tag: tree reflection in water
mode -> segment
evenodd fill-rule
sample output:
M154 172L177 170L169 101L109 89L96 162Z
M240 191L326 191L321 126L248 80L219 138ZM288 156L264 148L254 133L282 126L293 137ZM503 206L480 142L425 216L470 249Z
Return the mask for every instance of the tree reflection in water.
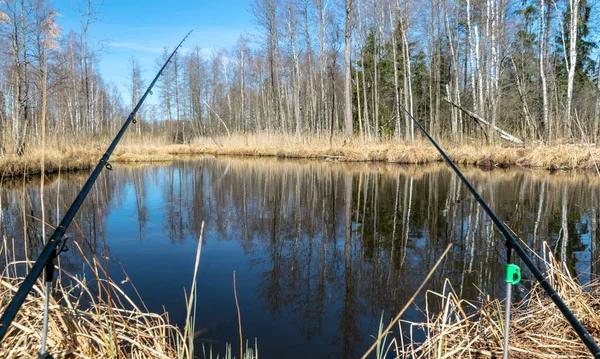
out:
M99 225L101 215L112 254L122 261L149 308L161 312L163 303L177 322L184 313L182 287L189 286L195 243L205 222L205 248L202 255L199 283L198 321L203 328L199 340L234 341L237 337L230 274L237 268L245 338L257 337L264 356L307 357L356 357L369 345L383 311L385 319L399 310L414 291L449 242L455 245L443 266L427 286L438 291L448 277L463 298L474 300L487 296L503 296L504 241L459 181L443 165L405 166L378 164L351 164L259 159L206 158L185 160L159 166L122 166L102 175L80 211L70 233L91 257L102 247ZM465 174L500 217L538 253L546 241L569 267L598 274L598 205L600 182L592 173L496 169L488 172L466 167ZM17 238L19 256L32 256L39 251L39 183L4 180L1 195L0 229L7 238ZM87 175L68 175L50 180L45 190L46 216L55 223L79 190ZM80 271L80 260L70 254L63 262ZM419 319L418 309L406 314L406 318ZM423 309L425 304L421 298L415 304ZM439 310L433 302L428 309Z

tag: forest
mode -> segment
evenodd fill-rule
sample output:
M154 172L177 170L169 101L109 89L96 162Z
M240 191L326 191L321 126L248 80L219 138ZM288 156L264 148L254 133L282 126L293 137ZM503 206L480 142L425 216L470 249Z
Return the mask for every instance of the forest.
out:
M598 15L590 0L404 0L254 0L249 9L257 25L254 31L242 34L234 48L206 51L190 43L173 59L155 89L156 103L144 106L138 116L137 135L162 136L170 143L190 143L194 138L254 134L277 134L306 141L337 136L371 142L413 143L419 136L404 109L417 117L432 134L451 143L507 144L522 141L530 145L593 144L597 142L600 108L599 64L596 60ZM0 13L0 154L21 156L47 140L57 148L112 137L150 82L141 77L158 69L169 54L168 46L156 61L156 69L142 69L134 56L129 63L128 93L121 93L117 85L104 79L98 69L103 49L90 46L89 31L101 19L102 5L94 0L79 2L80 30L61 33L60 16L50 0L1 0ZM513 136L507 136L494 129L501 129Z

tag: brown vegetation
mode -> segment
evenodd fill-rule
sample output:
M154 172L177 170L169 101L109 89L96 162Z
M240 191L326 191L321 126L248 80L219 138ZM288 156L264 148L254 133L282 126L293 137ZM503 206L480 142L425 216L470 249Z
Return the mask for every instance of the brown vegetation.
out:
M107 277L105 269L97 257L87 262L92 276L88 278L71 274L57 266L59 274L53 286L54 295L50 300L48 339L48 351L56 357L102 358L106 357L137 358L193 358L186 345L176 349L176 343L183 341L186 337L180 329L170 324L166 313L162 315L154 314L136 305L136 301L126 296L119 285ZM44 285L40 278L34 286L9 329L0 347L0 358L24 358L31 357L40 350L41 334L44 300ZM9 248L15 247L5 239L0 247L0 254L7 264L0 274L0 311L2 311L24 278L19 275L27 264L32 266L33 262L15 260Z
M230 137L206 138L198 138L190 144L171 145L164 141L130 141L118 146L112 158L113 162L163 162L186 156L209 154L216 155L314 159L328 161L351 162L380 162L406 164L421 164L441 161L441 157L432 146L424 142L419 142L414 145L398 144L393 142L368 142L357 140L350 141L339 138L304 140L292 136L274 135L235 135ZM600 159L600 150L596 147L566 146L537 146L517 147L487 146L478 144L444 145L450 157L458 164L488 168L516 166L556 170L561 169L597 169L596 161ZM84 169L92 167L102 155L106 144L102 143L94 146L78 145L63 149L46 149L46 173ZM30 175L39 174L41 151L29 150L24 156L6 155L0 158L0 172L5 177L25 174Z
M409 337L398 357L424 358L456 358L460 357L479 358L501 357L503 349L504 317L504 303L497 299L491 300L476 304L459 299L448 282L443 293L428 292L428 303L441 300L441 308L445 308L442 313L432 313L425 307L427 321L420 323L404 322L409 325L426 331L426 340L420 343L413 342ZM588 350L539 284L535 283L522 300L517 302L513 301L512 308L509 349L511 358L575 358L586 357L590 355ZM598 313L600 306L600 279L594 278L588 283L582 283L565 268L564 263L558 263L547 246L546 256L544 260L549 276L549 280L569 307L596 340L600 337L600 317Z
M69 242L70 247L76 247L78 254L85 262L89 275L72 274L62 268L59 261L56 266L58 274L53 283L53 294L50 299L47 350L56 358L113 358L192 359L200 351L193 346L197 335L195 330L196 282L202 244L202 233L198 243L190 292L185 291L187 312L184 326L180 327L170 324L168 313L158 314L149 312L141 298L129 298L123 290L125 285L132 285L128 276L120 283L114 282L107 273L108 262L104 256L94 256L88 259L76 241ZM39 278L10 327L4 339L0 344L0 357L7 359L33 357L40 349L45 292L43 281ZM10 244L5 237L0 246L0 258L6 265L0 273L0 311L2 313L24 278L20 274L26 266L31 266L33 262L16 260L14 253L14 239ZM257 359L256 342L254 346L246 344L245 349L239 344L244 359ZM224 358L231 358L231 346L227 344ZM208 355L203 357L213 359L211 347Z

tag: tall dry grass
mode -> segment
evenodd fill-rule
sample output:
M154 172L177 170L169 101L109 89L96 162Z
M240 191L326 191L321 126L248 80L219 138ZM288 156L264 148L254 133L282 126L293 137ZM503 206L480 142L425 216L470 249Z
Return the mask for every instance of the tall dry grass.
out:
M426 295L425 321L421 322L402 321L398 324L409 328L401 339L395 338L391 340L389 345L400 358L488 358L501 357L503 352L504 320L504 300L489 297L483 303L472 303L459 298L449 282L446 282L442 293L429 291ZM513 301L511 318L509 344L510 358L581 358L591 356L588 350L539 284L536 282L518 302ZM588 283L582 283L568 271L564 264L557 261L547 245L543 257L549 280L567 305L596 340L600 339L600 278L594 278ZM429 307L433 301L440 303L441 312L430 312ZM416 340L414 336L416 332L425 333L425 340Z
M69 272L57 265L58 276L53 285L53 294L50 299L48 344L47 349L54 357L95 358L194 358L186 348L176 348L176 341L184 338L182 330L170 324L166 313L160 315L148 312L143 305L140 309L138 301L127 296L120 285L112 280L98 258L86 260L89 275L78 275ZM34 357L40 349L44 291L44 283L39 279L34 286L9 329L0 347L0 358L19 358ZM5 238L0 249L0 254L7 264L0 276L0 296L2 300L0 312L4 309L24 278L20 274L34 262L17 261L11 253L8 242ZM72 242L81 255L85 258L77 242Z
M189 148L193 153L205 153L229 155L270 156L293 158L317 158L356 162L374 161L407 164L420 164L441 161L441 157L428 141L418 140L413 144L396 143L392 141L362 141L357 138L349 140L339 137L334 137L331 142L326 138L298 138L293 136L257 134L255 135L234 135L230 137L208 138L199 138L193 141ZM449 142L441 142L442 146L456 163L462 164L488 167L517 165L527 167L537 167L549 169L572 169L576 168L595 169L600 156L600 149L595 147L567 145L545 146L536 144L520 147L495 145L491 146L475 143L454 144Z
M196 276L200 259L202 235L198 244L191 290L186 296L187 313L185 326L181 328L170 324L168 313L158 314L149 312L141 299L128 297L123 289L125 282L117 283L110 278L102 258L95 257L87 260L77 242L70 242L84 259L87 270L85 275L71 273L60 266L60 260L56 267L58 273L53 284L53 294L50 299L49 326L47 349L55 358L135 358L193 359L198 352L194 345L196 296ZM0 358L35 358L40 348L44 298L44 283L38 279L0 345ZM15 260L13 249L16 243L4 239L0 246L0 258L6 265L0 274L0 313L3 311L23 280L22 274L33 262ZM257 357L257 349L246 347L244 359L253 359ZM212 347L206 357L213 358Z
M158 162L169 161L182 156L207 154L237 156L263 156L283 158L299 158L356 162L381 162L407 164L421 164L441 161L441 157L429 143L420 140L413 144L396 143L391 141L363 141L357 138L352 139L320 137L308 138L277 134L239 134L228 137L208 137L196 138L188 144L172 144L163 136L127 136L116 149L111 160L115 162ZM455 163L485 167L495 167L518 166L551 169L596 169L600 160L600 148L566 145L551 146L533 145L525 147L499 146L488 146L476 143L467 143L461 144L441 143ZM89 168L96 164L110 142L109 138L99 138L87 143L77 143L67 146L47 146L45 166L47 172L56 172L60 168L64 171ZM40 172L41 149L29 148L25 156L9 155L0 156L0 174L4 177L36 174Z

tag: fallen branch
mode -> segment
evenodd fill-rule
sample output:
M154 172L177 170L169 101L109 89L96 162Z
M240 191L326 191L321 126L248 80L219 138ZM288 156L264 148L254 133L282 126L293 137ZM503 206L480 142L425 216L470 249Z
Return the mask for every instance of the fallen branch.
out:
M341 156L329 155L322 154L318 156L321 158L323 158L333 160L341 160L345 158L345 156Z
M485 120L480 116L462 107L450 100L446 98L441 98L446 102L457 108L465 113L474 119L478 122L492 128L500 133L501 138L511 142L519 144L523 144L522 140L518 138L503 130L496 126L491 126L491 124Z
M219 114L214 111L209 105L206 101L207 100L203 100L203 101L208 109L209 109L209 111L213 112L223 125L226 131L227 131L228 137L231 137L230 131L229 130L222 118L219 115Z

